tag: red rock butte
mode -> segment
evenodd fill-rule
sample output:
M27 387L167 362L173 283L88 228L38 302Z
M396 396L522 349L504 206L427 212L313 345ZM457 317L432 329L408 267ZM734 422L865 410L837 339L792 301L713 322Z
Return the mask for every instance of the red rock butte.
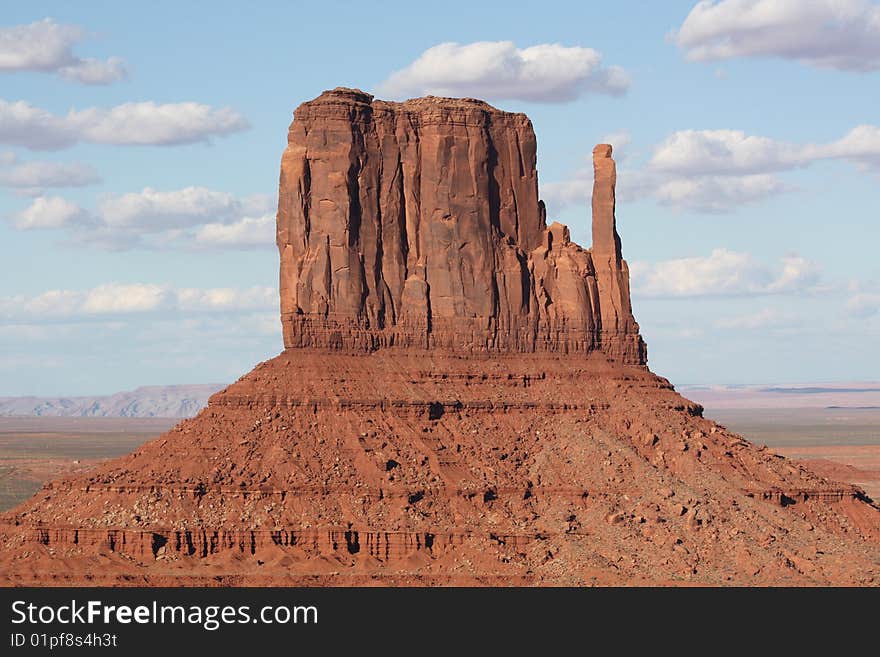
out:
M826 479L701 417L703 410L647 369L646 348L631 310L628 274L615 221L615 167L609 144L594 149L592 248L573 244L564 225L547 223L538 192L535 137L529 118L470 99L423 98L400 103L378 101L360 90L335 89L297 108L281 166L277 235L284 351L211 398L205 410L129 455L46 485L36 496L0 518L0 583L21 584L427 585L441 584L876 584L880 547L880 510L860 488Z
M447 349L456 353L587 352L598 350L622 362L643 365L646 361L645 347L631 312L627 271L615 225L615 167L609 145L594 150L593 250L585 250L571 242L567 228L559 224L546 227L544 204L538 198L535 134L526 115L502 112L479 100L426 98L397 103L378 101L358 90L336 89L296 109L281 167L277 237L281 260L281 308L285 348L317 347L351 351L397 348Z

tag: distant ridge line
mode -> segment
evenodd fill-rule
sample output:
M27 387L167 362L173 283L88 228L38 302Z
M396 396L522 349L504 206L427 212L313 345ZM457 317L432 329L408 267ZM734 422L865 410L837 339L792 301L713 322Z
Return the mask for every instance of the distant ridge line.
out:
M23 416L52 417L109 417L156 418L160 417L181 418L192 417L207 405L208 398L227 384L210 383L157 386L144 386L128 391L123 391L109 395L42 397L32 396L0 397L0 417Z

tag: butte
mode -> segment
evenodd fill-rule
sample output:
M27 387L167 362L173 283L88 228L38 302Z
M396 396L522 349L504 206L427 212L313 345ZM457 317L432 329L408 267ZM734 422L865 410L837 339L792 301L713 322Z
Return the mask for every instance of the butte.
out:
M591 249L576 245L564 225L547 223L538 192L535 136L529 118L471 99L422 98L400 103L382 102L361 91L339 88L297 108L281 164L277 234L284 351L212 397L206 409L128 456L104 463L85 474L58 480L0 519L2 582L6 584L442 585L727 584L878 584L880 511L860 489L826 479L703 418L701 407L677 394L670 382L647 369L647 352L631 310L628 273L615 223L615 166L608 144L595 147Z

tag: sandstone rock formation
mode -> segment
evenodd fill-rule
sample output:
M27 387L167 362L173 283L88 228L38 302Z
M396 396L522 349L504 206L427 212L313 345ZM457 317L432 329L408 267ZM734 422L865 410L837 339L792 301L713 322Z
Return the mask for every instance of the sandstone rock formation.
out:
M46 486L34 498L0 518L0 581L9 584L453 584L878 584L880 512L861 489L824 478L726 431L647 368L645 350L630 308L628 274L615 224L615 171L609 145L594 151L593 246L588 251L572 243L564 225L546 223L537 192L534 134L526 116L501 112L479 101L426 98L400 104L380 102L357 90L336 89L297 109L282 163L278 223L285 350L212 397L206 409L130 455Z
M594 255L571 242L564 226L546 227L544 206L538 197L535 134L526 115L502 112L478 100L417 99L401 103L378 101L360 91L337 89L299 107L289 131L289 144L282 158L278 221L278 244L281 256L281 302L285 346L359 350L394 347L450 348L460 352L602 351L626 363L645 364L645 347L629 307L628 275L614 223L614 166L609 145L596 150L597 192L594 196L594 243L600 247Z

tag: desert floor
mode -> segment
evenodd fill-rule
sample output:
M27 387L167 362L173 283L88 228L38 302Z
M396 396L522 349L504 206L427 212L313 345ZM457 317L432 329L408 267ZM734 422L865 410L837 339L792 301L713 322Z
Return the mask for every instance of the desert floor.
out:
M102 460L125 454L176 424L178 419L13 417L0 419L0 511L4 511L27 499L45 482L62 474L85 470ZM753 442L766 445L781 455L800 460L820 475L860 486L875 500L880 499L880 409L804 408L774 409L707 409L704 416L714 419Z
M159 435L179 421L173 418L144 419L126 418L5 417L0 417L0 511L4 511L27 499L46 482L61 475L86 470L102 460L127 454L146 441Z

